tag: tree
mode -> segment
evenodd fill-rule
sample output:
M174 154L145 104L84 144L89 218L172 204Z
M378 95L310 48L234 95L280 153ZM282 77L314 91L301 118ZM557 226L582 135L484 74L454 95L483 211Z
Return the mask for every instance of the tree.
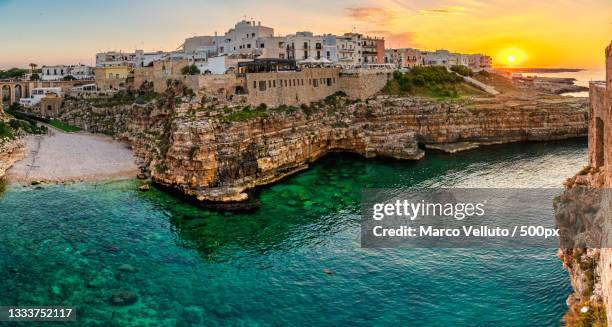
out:
M200 69L199 71L198 67L194 64L186 66L180 72L184 75L195 75L200 74Z
M30 77L30 81L36 81L40 80L40 75L36 73L33 73Z
M66 81L73 81L77 79L73 76L71 75L67 75L63 77L63 80Z
M31 73L34 73L35 70L38 65L35 63L30 63L29 65L31 68Z

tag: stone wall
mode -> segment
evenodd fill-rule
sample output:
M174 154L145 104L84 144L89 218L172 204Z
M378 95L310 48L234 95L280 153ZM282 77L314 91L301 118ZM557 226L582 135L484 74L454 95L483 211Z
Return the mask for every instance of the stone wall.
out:
M373 96L383 89L383 88L392 77L392 73L385 70L381 71L371 70L373 71L362 70L361 72L354 74L341 74L339 89L345 92L349 97L363 100Z
M155 92L161 93L167 89L167 80L179 80L185 85L193 90L201 97L207 96L236 103L247 104L254 106L264 103L271 107L277 107L282 105L293 106L315 102L323 99L339 91L343 91L350 97L356 99L365 99L378 93L386 84L391 77L391 73L386 71L372 71L364 70L350 74L340 74L340 68L305 68L300 71L289 71L247 74L243 76L234 74L216 75L182 75L180 71L188 62L184 61L167 62L161 61L150 67L136 68L134 72L134 87L139 88L144 82L153 82Z
M252 105L257 105L264 103L269 106L292 105L297 105L317 101L335 93L339 90L340 81L339 68L306 68L300 71L260 73L246 75L246 82L247 102Z

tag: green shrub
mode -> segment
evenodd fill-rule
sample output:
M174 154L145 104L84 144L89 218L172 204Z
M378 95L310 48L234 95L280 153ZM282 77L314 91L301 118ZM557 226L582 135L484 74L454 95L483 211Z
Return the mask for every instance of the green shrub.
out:
M189 65L182 68L181 73L184 75L196 75L200 74L200 70L198 68L195 64L191 64L193 65Z
M11 127L9 125L2 121L0 121L0 138L6 138L13 139L14 137L13 131Z
M474 74L468 67L461 65L454 65L449 69L454 72L463 76L473 76Z
M409 72L405 73L397 71L393 73L393 77L383 89L383 93L397 95L404 95L420 93L431 96L438 97L455 97L459 94L454 86L464 81L461 77L447 71L445 67L435 66L433 67L414 67Z

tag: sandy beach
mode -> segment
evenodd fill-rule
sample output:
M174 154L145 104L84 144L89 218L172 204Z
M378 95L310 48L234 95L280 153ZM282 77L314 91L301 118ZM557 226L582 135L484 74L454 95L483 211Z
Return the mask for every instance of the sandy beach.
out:
M31 135L26 138L27 154L25 158L14 165L7 173L7 180L12 183L20 183L29 184L35 181L48 182L69 182L129 178L135 177L137 173L137 167L135 163L135 158L128 146L107 136L84 133L66 133L50 128L48 135Z

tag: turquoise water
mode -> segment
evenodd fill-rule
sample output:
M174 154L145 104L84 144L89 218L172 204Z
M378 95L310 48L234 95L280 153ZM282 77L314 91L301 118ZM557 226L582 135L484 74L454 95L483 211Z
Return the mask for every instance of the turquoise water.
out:
M456 155L431 154L420 162L366 160L348 155L331 155L320 160L308 170L260 192L262 207L253 214L219 213L197 209L155 189L145 193L136 191L139 181L129 181L36 188L12 186L0 198L0 305L73 305L78 307L78 326L85 326L391 326L497 326L558 325L566 307L564 301L570 291L569 279L552 249L416 249L372 250L359 248L359 201L363 187L437 186L486 187L558 187L563 180L581 168L586 161L586 141L566 141L550 143L524 143L492 147ZM116 291L128 291L139 297L135 304L123 306L112 305L109 300Z

